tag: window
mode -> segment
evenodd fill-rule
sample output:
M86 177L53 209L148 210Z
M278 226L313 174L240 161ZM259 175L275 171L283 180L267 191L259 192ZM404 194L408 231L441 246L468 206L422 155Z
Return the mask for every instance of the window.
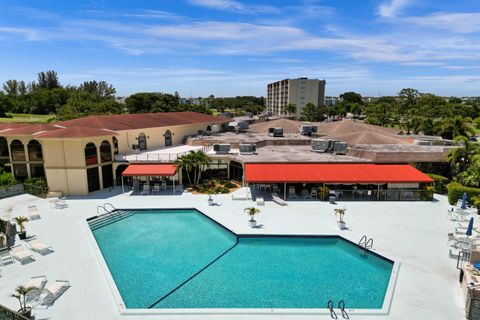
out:
M30 164L30 169L31 177L45 177L44 167L43 164Z
M164 135L165 137L165 146L172 146L172 135L170 131L171 130L167 130Z
M112 139L114 150L114 154L118 154L119 152L118 141L116 137L113 137Z
M13 168L15 179L22 181L23 181L28 178L28 175L27 168L26 164L15 164L14 163Z
M147 139L144 133L140 133L140 134L137 139L138 141L138 146L139 150L146 150L147 148Z
M0 157L9 157L9 153L8 144L7 140L3 137L0 137Z
M102 171L103 189L108 188L113 186L113 167L110 163L109 165L106 165L102 166Z
M96 191L100 189L99 176L99 172L98 167L94 167L86 170L87 174L88 188L88 192L91 192Z
M13 140L10 146L10 147L12 155L12 160L15 161L26 161L26 157L23 143L22 142L18 140Z
M111 144L107 141L103 141L100 146L100 151L101 163L113 161L112 160Z
M89 165L93 165L98 163L97 155L97 151L96 146L94 143L88 143L85 148L85 161L87 166Z
M28 153L29 161L43 161L43 157L41 144L36 140L32 140L28 143L27 150L28 148Z

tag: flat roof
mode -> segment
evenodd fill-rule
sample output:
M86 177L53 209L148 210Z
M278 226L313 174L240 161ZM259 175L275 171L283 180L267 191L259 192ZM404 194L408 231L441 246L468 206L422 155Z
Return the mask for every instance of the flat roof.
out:
M282 182L293 183L373 183L425 183L434 182L431 178L413 167L409 165L348 164L314 164L310 163L266 164L255 164L247 163L245 166L245 178L247 182L252 183L258 182L269 183L278 183Z

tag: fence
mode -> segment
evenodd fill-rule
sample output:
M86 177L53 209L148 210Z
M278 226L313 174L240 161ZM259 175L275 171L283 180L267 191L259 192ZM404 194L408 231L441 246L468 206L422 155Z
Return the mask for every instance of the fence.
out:
M428 201L432 200L433 194L431 191L425 190L398 189L384 190L339 190L337 189L333 191L336 196L338 201L407 201Z
M0 319L3 320L29 320L28 318L23 316L12 310L2 305L0 305Z
M141 162L164 162L169 163L173 162L182 156L190 153L193 151L200 151L207 152L212 148L209 146L203 146L202 148L198 149L172 153L160 152L156 153L152 152L146 152L123 154L117 154L114 158L118 161Z

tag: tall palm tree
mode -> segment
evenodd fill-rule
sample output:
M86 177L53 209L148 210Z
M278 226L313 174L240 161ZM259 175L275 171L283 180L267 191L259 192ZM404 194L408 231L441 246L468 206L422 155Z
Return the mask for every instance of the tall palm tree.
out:
M193 153L192 159L193 161L194 175L194 183L195 187L199 183L201 178L201 174L208 166L211 163L212 159L202 151L198 151L198 152Z
M458 136L462 136L467 137L474 135L476 133L474 128L469 124L473 121L468 117L464 118L459 115L452 118L445 118L442 124L441 133L442 137L449 139L452 139Z
M467 169L474 160L478 158L478 153L480 152L480 148L478 144L469 141L467 137L463 136L457 136L453 141L460 143L461 146L451 151L448 156L448 160L455 174L461 173Z
M186 154L181 156L177 158L174 163L176 166L177 171L181 171L181 170L185 169L189 184L192 185L191 177L190 176L190 172L192 169L193 164L191 155L190 154Z

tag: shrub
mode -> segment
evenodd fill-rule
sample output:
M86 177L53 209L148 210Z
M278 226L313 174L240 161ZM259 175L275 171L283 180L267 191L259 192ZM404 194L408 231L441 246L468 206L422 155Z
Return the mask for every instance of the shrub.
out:
M454 205L458 200L462 198L463 193L466 193L468 198L468 203L472 203L474 197L479 196L480 196L480 188L475 188L463 186L463 185L457 182L452 182L447 185L448 193L448 200L451 205Z
M215 192L218 193L229 193L230 191L229 189L221 186L220 186L216 188L215 187Z
M47 188L47 182L44 178L38 177L32 177L34 178L29 178L24 181L25 184L29 184L38 187L43 188Z
M446 186L449 180L448 178L440 175L434 174L427 174L429 177L435 180L434 185L435 194L436 193L441 194L445 194L447 190L446 191Z
M13 174L6 172L4 172L0 174L0 186L10 186L15 184L18 183L13 176Z
M226 188L230 188L228 189L232 188L236 188L238 186L230 181L229 181L225 183L224 186Z

